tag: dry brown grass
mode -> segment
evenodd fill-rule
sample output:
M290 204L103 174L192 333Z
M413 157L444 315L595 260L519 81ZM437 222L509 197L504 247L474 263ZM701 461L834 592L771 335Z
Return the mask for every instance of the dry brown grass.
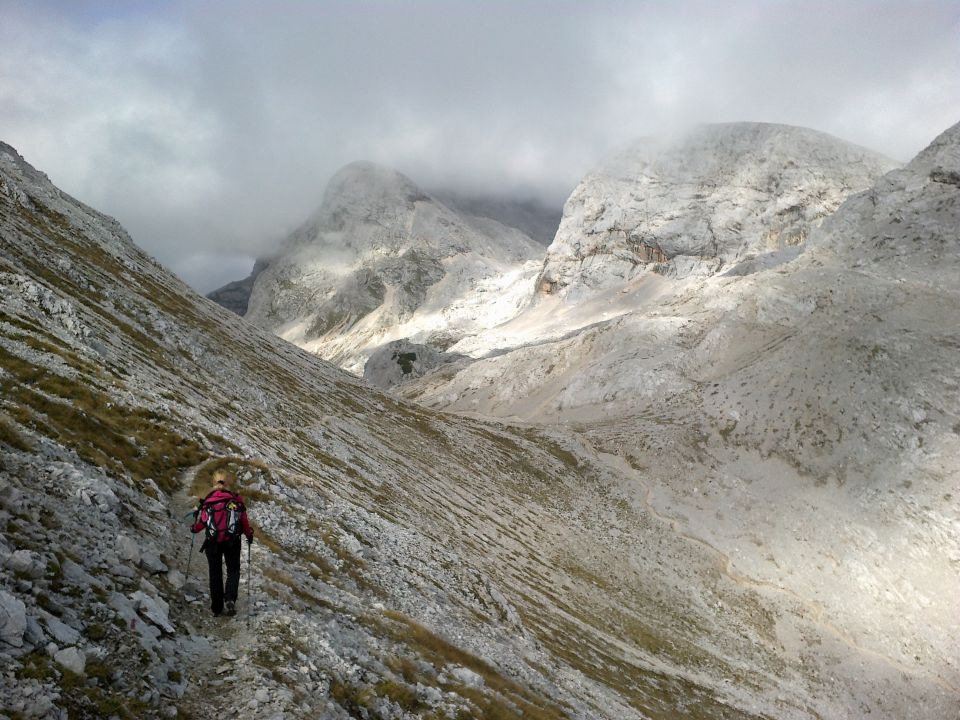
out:
M384 623L383 629L396 641L406 645L420 657L438 667L453 665L466 667L484 678L485 686L495 693L471 689L458 685L449 688L472 703L481 713L476 717L489 718L540 720L558 720L569 716L560 705L538 694L503 675L489 663L458 647L403 614L388 610L383 615L389 622Z
M198 464L205 455L198 443L173 430L174 421L140 408L128 408L115 403L109 396L96 388L91 379L83 376L68 378L33 364L0 347L0 363L11 376L0 380L0 397L7 401L7 412L19 422L75 451L82 459L120 477L127 473L136 481L152 477L165 492L178 490L178 473L188 467Z

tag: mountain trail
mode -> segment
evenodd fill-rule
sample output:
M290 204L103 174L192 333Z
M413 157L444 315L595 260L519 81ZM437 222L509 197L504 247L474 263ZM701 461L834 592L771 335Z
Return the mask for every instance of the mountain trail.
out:
M186 634L185 642L187 662L181 671L188 680L187 689L177 708L189 717L217 715L227 713L236 715L240 707L233 689L244 669L249 667L252 654L257 645L259 626L252 606L250 557L257 549L252 547L243 553L241 559L241 582L236 615L214 617L210 610L206 559L199 551L202 535L198 534L184 552L177 553L179 568L185 575L185 581L179 598L171 603L176 612L174 616ZM171 510L177 525L171 530L177 538L183 533L189 534L189 520L183 520L195 508L196 500L190 493L198 471L206 462L187 469L181 476L180 490L171 498ZM255 716L256 702L255 697L248 701L245 710L236 717Z

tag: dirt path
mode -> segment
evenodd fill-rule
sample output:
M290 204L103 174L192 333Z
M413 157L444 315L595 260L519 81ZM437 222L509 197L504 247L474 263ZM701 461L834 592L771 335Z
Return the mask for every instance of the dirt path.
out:
M237 696L234 685L238 679L236 673L248 659L249 651L255 644L257 633L256 619L250 611L248 584L251 580L246 549L241 561L241 583L237 606L238 615L214 617L209 607L208 573L206 557L199 551L204 535L198 532L191 547L184 539L187 550L177 555L177 567L185 576L184 586L171 604L171 616L185 637L183 643L187 660L182 671L187 681L187 691L177 704L180 712L188 717L207 717L227 713L238 718ZM171 498L171 511L178 524L170 530L179 538L189 534L189 519L184 519L196 506L196 498L189 494L200 465L189 469L181 476L181 490ZM255 688L249 691L252 698Z

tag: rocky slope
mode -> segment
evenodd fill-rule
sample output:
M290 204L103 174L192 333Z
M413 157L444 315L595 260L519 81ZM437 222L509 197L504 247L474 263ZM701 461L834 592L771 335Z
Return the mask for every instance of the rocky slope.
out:
M809 129L760 123L704 125L675 138L647 139L635 143L586 176L567 201L562 221L537 284L542 292L576 296L624 282L649 269L672 275L709 274L751 256L802 244L811 230L850 194L864 189L898 164L871 151Z
M405 338L444 349L466 334L501 323L516 314L528 298L528 292L544 250L524 234L486 218L459 215L426 194L405 176L378 166L358 162L339 171L330 182L319 211L286 241L281 251L255 282L246 318L252 322L359 375L370 351L391 340Z
M400 387L401 392L439 408L573 426L599 448L626 459L624 487L634 486L635 504L644 506L726 558L723 571L770 597L807 605L807 617L831 631L828 654L846 646L859 649L864 679L902 671L935 694L956 695L960 675L955 648L960 646L957 513L955 501L960 484L960 406L955 355L960 343L956 319L960 304L960 126L954 126L903 169L886 174L808 232L805 251L745 260L719 276L680 279L641 277L590 299L616 316L560 338L530 344L480 360L452 375L442 371ZM807 664L808 639L783 632L777 619L773 635ZM826 716L864 716L878 709L868 702L856 711L835 709ZM927 704L912 713L936 713Z
M943 362L958 344L945 313L956 308L956 128L922 161L847 205L799 260L759 273L713 279L695 295L688 284L643 290L664 294L658 314L625 316L581 332L580 357L612 382L606 406L559 408L545 392L543 418L559 411L567 426L514 427L432 412L382 394L197 296L136 249L117 224L59 192L9 148L0 145L0 385L0 564L0 706L25 716L185 716L229 712L239 717L828 718L950 718L960 699L956 667L957 515L950 502L957 490L956 372ZM224 462L239 470L259 534L253 549L253 585L239 617L214 626L203 610L200 557L190 567L182 519L191 487ZM492 405L534 367L517 362L505 367L497 389L479 384L464 402ZM539 346L558 374L581 379L564 340ZM850 321L864 292L883 321ZM849 269L843 248L870 250L868 267ZM868 454L850 428L868 433Z
M699 648L693 617L705 612L700 593L720 594L735 606L750 593L712 575L710 557L657 522L614 521L625 510L608 496L615 477L587 447L569 438L445 417L396 403L196 295L138 250L116 223L62 194L8 147L0 148L1 403L0 408L0 656L0 706L19 717L167 717L228 713L241 717L666 717L685 707L708 717L750 717L770 704L763 693L726 685L727 669L768 687L777 681L768 667L749 668L752 604L730 612L708 648ZM204 609L202 560L191 553L183 522L190 494L223 463L238 470L259 534L252 554L253 582L237 619L214 622ZM626 575L619 593L599 592L594 567L621 550L609 542L615 529L634 543L661 536L642 580ZM597 617L629 624L630 632L615 637ZM799 708L805 688L796 688L790 701Z

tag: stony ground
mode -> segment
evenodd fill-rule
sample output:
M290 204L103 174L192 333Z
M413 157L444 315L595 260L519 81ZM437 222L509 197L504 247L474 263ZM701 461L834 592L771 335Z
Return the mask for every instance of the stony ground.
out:
M679 390L629 415L549 426L500 423L438 413L383 395L193 294L134 247L118 225L64 195L5 146L0 146L0 706L9 717L200 717L219 710L246 717L473 718L943 718L956 717L955 610L956 515L949 510L956 482L955 372L931 373L956 346L952 333L901 318L878 336L877 377L903 395L923 391L924 403L898 406L878 441L910 476L820 473L834 453L861 452L859 440L817 436L841 410L817 399L816 391L861 378L860 371L817 372L847 344L816 344L823 327L838 326L849 304L829 299L843 284L820 284L828 256L812 257L789 296L816 290L804 347L822 347L817 365L786 376L775 371L792 347L775 333L749 335L760 344L728 343L741 323L796 318L811 307L762 293L713 333L678 328L674 340L687 350ZM196 485L222 464L237 470L256 526L250 608L242 585L239 616L213 620L203 600L203 558L193 555L188 579L184 514ZM881 291L903 285L908 316L957 307L946 273L931 284L902 257L890 257ZM891 192L931 199L949 220L956 201L950 174L927 169L922 184L907 175ZM795 418L759 412L791 389L812 399L810 413L791 437L810 449L799 457L787 453L783 428ZM910 356L898 333L936 340L915 377L895 372ZM889 223L918 231L933 216L918 211ZM950 224L939 221L923 230L947 248ZM747 353L712 364L710 348L732 346ZM864 423L890 406L867 404L857 413ZM884 192L875 204L896 215L898 206ZM942 267L953 256L941 253L922 264ZM716 302L736 310L735 295L719 293ZM936 247L910 245L914 258Z

